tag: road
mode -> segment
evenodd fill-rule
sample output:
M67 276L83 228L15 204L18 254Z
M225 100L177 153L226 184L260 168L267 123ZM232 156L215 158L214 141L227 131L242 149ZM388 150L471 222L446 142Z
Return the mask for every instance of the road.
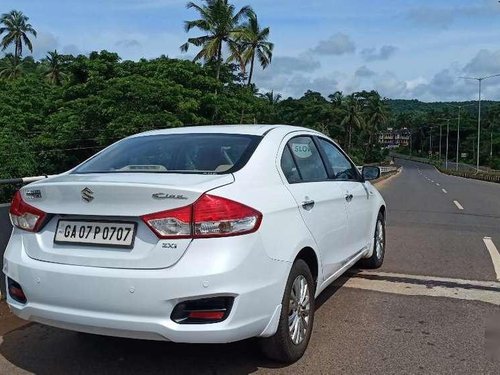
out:
M169 343L140 341L83 335L34 324L25 324L7 313L4 303L0 308L0 374L88 374L249 374L500 374L500 360L488 349L485 334L500 327L500 253L500 185L443 175L430 166L402 160L403 171L378 185L388 204L387 251L385 264L380 270L372 271L353 270L325 291L319 298L313 336L308 350L302 360L286 368L262 359L252 340L228 345L182 345Z

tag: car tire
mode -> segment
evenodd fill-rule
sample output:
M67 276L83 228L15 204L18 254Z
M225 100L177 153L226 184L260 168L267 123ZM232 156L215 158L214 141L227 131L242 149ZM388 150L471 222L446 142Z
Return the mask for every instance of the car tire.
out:
M315 307L315 283L309 267L304 260L298 259L294 263L287 281L282 301L282 308L277 331L272 337L260 339L261 348L265 356L273 360L284 363L292 363L300 359L304 354L310 339L313 327ZM306 288L304 292L301 291L305 283Z
M383 263L385 255L386 240L385 221L384 215L380 212L378 215L374 233L373 242L373 252L370 258L362 259L361 258L360 265L362 268L375 269L380 268Z

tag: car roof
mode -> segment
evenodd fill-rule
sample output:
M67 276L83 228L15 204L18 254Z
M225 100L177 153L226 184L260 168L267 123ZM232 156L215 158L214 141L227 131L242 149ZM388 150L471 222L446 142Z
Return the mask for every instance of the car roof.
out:
M286 132L301 131L311 131L311 129L287 125L219 125L199 126L179 127L145 132L132 136L134 137L141 136L177 134L217 133L222 134L242 134L263 136L268 132L275 129L279 129Z

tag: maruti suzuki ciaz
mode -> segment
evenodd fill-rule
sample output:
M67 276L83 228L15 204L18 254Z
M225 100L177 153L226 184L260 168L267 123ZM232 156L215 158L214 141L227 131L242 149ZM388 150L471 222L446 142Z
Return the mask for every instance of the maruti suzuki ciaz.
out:
M7 301L13 313L24 319L66 329L94 334L189 343L227 343L257 336L265 354L276 361L291 362L298 360L306 350L312 332L316 297L337 278L356 263L368 268L381 267L384 258L386 206L380 194L368 181L380 177L379 167L365 167L360 171L334 141L314 130L282 125L238 125L176 128L143 133L126 138L106 148L70 171L23 187L14 196L10 210L10 217L14 228L5 253L4 266L8 286Z

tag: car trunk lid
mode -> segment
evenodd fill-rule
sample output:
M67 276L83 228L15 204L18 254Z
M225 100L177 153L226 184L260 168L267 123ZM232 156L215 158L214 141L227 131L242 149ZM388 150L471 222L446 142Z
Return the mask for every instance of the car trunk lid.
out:
M24 200L29 204L49 214L50 219L39 233L23 232L23 244L28 255L35 259L56 263L96 267L150 269L166 268L176 263L182 256L189 246L191 239L159 240L141 219L143 215L187 206L193 203L204 193L218 187L235 182L232 174L219 175L211 174L166 174L120 173L116 174L63 175L24 187L21 191ZM72 243L54 243L59 220L119 223L125 222L135 224L136 230L133 248L120 248L94 244Z

